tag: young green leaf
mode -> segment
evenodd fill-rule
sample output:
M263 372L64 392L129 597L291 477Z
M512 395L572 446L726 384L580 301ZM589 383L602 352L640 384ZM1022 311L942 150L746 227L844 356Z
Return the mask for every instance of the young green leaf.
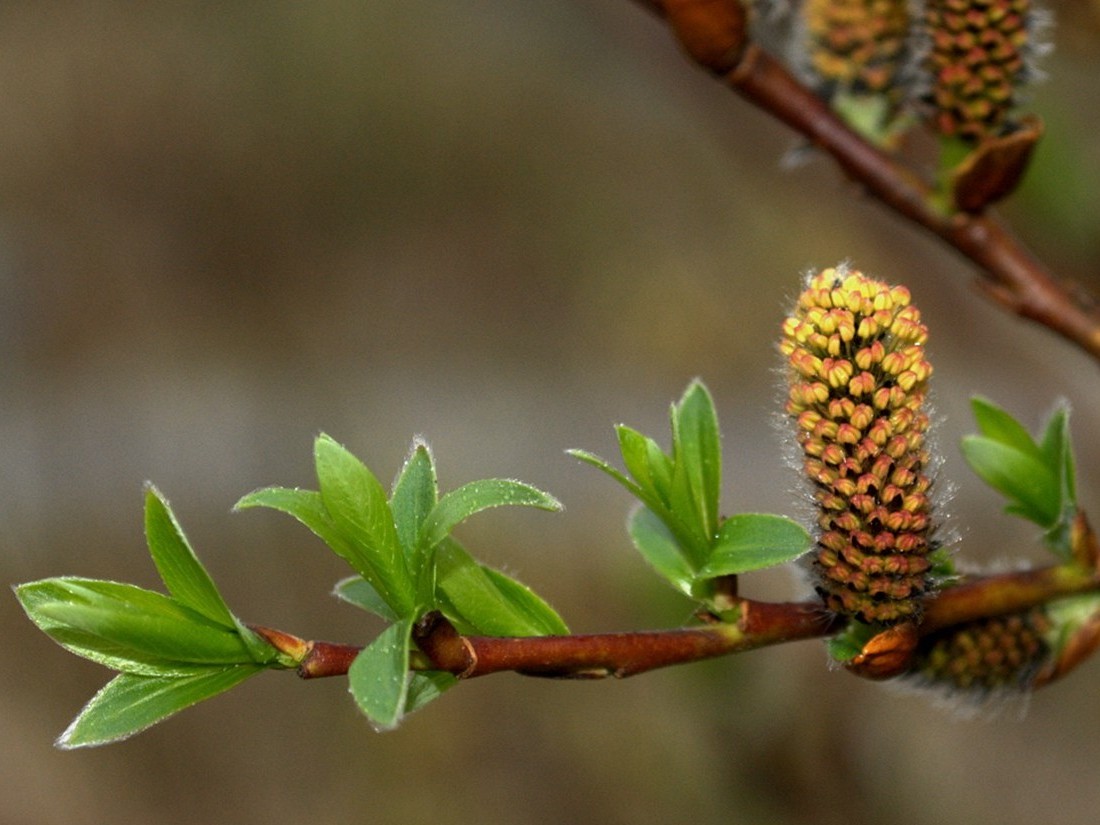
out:
M73 654L114 670L153 676L178 676L193 673L197 665L137 651L127 646L109 643L99 636L74 627L53 617L50 609L51 605L68 604L70 597L68 589L55 578L23 584L15 588L15 594L31 621L52 639Z
M195 610L217 623L231 627L236 625L235 619L207 572L194 553L167 502L155 487L150 484L146 487L145 504L145 529L148 547L159 574L169 592L179 603Z
M634 496L645 501L647 493L636 483L626 475L611 465L607 461L592 453L582 449L568 449L566 453L602 471L616 481Z
M641 492L640 498L654 508L667 508L668 496L672 473L671 460L652 439L625 425L618 425L615 429L622 457L627 470L633 478Z
M468 483L444 495L428 515L422 526L418 544L421 548L430 549L447 537L456 526L478 512L495 507L509 505L529 506L557 512L562 506L555 498L530 485L518 481L503 479L487 479Z
M979 396L971 399L972 411L982 435L992 440L1013 448L1038 460L1043 461L1041 452L1026 428L1009 413L991 401Z
M378 581L373 569L365 561L361 552L343 536L326 510L319 492L294 488L270 487L254 491L241 498L234 507L234 511L258 507L263 507L276 510L292 516L309 529L331 549L378 589Z
M215 623L201 614L162 594L125 584L77 578L54 578L22 585L16 592L28 615L37 626L72 652L116 669L144 674L178 672L179 665L252 663L252 656L236 630Z
M68 749L101 745L124 739L188 707L230 689L261 670L259 665L243 664L229 667L204 668L183 676L146 676L124 673L117 676L93 697L57 741L59 747Z
M451 621L474 633L498 636L524 636L566 634L568 629L557 613L528 588L504 575L480 564L455 541L448 539L441 543L436 552L436 577L439 607Z
M963 455L981 478L1009 499L1006 511L1027 518L1044 528L1044 541L1051 551L1063 558L1072 557L1071 528L1077 510L1075 461L1068 427L1068 409L1063 405L1050 416L1037 443L1024 427L1005 411L985 399L975 398L972 404L982 435L964 438L962 445Z
M528 631L512 635L567 635L570 630L557 612L528 586L498 570L482 564L481 569L515 614L522 616L522 620Z
M1051 416L1047 422L1039 446L1044 462L1062 481L1065 503L1075 508L1077 500L1075 462L1069 428L1069 411L1067 406L1063 403Z
M389 622L394 622L399 618L371 584L359 576L351 576L338 582L334 589L333 594L342 600L361 609L378 616Z
M781 516L768 514L738 514L725 520L719 528L717 540L711 549L709 559L698 575L703 578L708 578L745 573L779 565L795 560L810 548L811 538L804 528L791 520Z
M1028 519L1047 529L1056 526L1062 511L1062 485L1055 473L1030 451L1026 452L984 436L966 436L962 442L962 452L975 473L991 486L1007 497L1011 503L1006 510Z
M391 730L399 724L405 711L409 681L408 669L412 627L415 619L412 615L389 627L355 658L348 671L349 688L358 706L378 731Z
M861 653L868 641L881 631L882 627L851 620L842 631L827 641L827 649L830 656L834 661L843 663L851 660Z
M674 479L673 490L679 490L679 503L674 500L673 510L708 544L718 528L718 511L721 481L721 447L718 421L712 398L703 384L696 380L691 383L672 413L674 476L680 479L678 484Z
M315 441L315 459L322 501L338 531L345 537L352 554L351 562L356 571L370 581L398 615L405 615L413 610L416 599L416 588L405 560L391 510L383 487L366 466L328 436L322 435Z
M424 671L412 673L407 691L405 712L406 716L419 709L440 696L446 691L458 684L458 678L449 673L440 671Z
M664 521L650 509L643 505L638 505L631 513L628 519L628 531L635 546L653 569L677 589L689 596L693 596L694 568L682 550L681 546Z
M423 523L439 500L437 475L432 456L426 444L416 440L391 493L390 505L399 539L413 571L421 569L422 555L418 547L418 540Z

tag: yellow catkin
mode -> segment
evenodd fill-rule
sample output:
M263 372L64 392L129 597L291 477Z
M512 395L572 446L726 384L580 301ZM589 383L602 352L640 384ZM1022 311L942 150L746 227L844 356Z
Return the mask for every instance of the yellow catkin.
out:
M785 410L796 423L797 438L803 453L803 471L811 483L818 508L817 548L813 563L818 591L831 611L866 622L887 624L919 620L922 600L932 586L930 574L931 486L925 440L929 419L923 405L932 368L925 357L926 330L906 288L890 286L840 266L812 275L792 314L783 323L780 349L789 367L789 391Z

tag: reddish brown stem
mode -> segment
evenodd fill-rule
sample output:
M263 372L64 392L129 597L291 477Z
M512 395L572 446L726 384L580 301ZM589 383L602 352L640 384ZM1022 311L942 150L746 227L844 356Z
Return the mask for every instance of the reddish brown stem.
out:
M564 678L624 677L667 666L744 651L778 642L817 637L828 634L836 622L816 604L769 604L744 600L740 604L740 619L735 623L720 623L694 628L659 631L563 636L501 638L459 635L442 617L436 616L417 634L417 644L436 667L466 678L504 671L515 671L527 675Z
M418 651L414 669L443 670L465 679L508 670L534 676L565 678L624 677L667 666L751 650L770 645L832 635L842 629L844 621L825 612L818 602L770 603L738 599L735 621L669 630L581 635L525 637L462 636L440 614L429 614L413 632ZM924 619L916 631L922 636L954 625L1028 609L1060 597L1100 589L1100 576L1074 564L983 577L948 589L926 601ZM298 674L304 679L345 674L361 647L329 642L308 642L283 632L253 625L253 629L298 663Z
M950 588L927 602L919 631L922 636L955 625L986 618L1023 611L1048 602L1055 598L1100 589L1100 579L1097 575L1075 565L1065 565L1018 571L975 579Z
M897 160L873 146L846 125L828 106L774 58L754 44L745 45L743 30L730 22L745 17L740 0L633 0L638 4L666 18L691 58L759 108L768 111L832 157L850 178L861 183L868 192L900 215L936 234L982 269L989 296L1014 313L1044 325L1100 360L1100 319L1081 304L1015 236L989 214L944 213L936 207L930 186Z

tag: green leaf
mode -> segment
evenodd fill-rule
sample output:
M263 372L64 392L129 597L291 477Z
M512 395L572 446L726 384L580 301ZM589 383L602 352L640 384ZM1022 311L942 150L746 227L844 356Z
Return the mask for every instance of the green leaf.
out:
M73 653L119 670L145 674L179 672L181 665L252 663L251 654L236 631L217 624L201 614L161 594L130 585L88 579L56 578L22 585L16 592L28 615L37 626Z
M68 749L101 745L127 738L194 704L228 690L261 670L261 666L241 664L233 667L205 668L182 677L146 676L124 673L116 677L94 696L58 740L57 746Z
M436 471L430 451L425 443L416 440L394 486L390 501L390 505L398 536L413 571L421 570L422 564L418 540L423 523L438 502L438 484Z
M633 495L641 499L645 498L646 494L639 485L599 456L581 449L568 449L567 453L581 461L597 468L615 480Z
M487 479L468 483L444 495L424 521L418 545L423 548L432 548L449 535L456 526L471 516L486 509L508 505L530 506L545 510L558 511L563 506L555 498L530 485L518 481L503 479Z
M501 595L509 604L513 610L523 616L527 627L531 629L531 634L515 633L511 635L568 635L569 629L558 613L544 600L526 585L500 571L482 564L481 569Z
M1044 538L1045 544L1056 555L1067 560L1073 557L1072 536L1072 526L1077 513L1076 468L1068 421L1068 408L1064 403L1054 412L1046 423L1039 447L1047 465L1060 483L1060 497L1061 511L1058 521L1046 531Z
M708 578L739 574L775 566L795 560L810 548L811 538L805 529L793 521L782 516L767 514L738 514L725 520L719 529L717 541L712 548L709 560L699 572L699 577Z
M256 664L270 664L279 658L279 652L269 643L250 629L232 613L209 575L190 546L167 501L153 485L149 484L146 489L145 508L145 528L148 547L162 580L176 601L201 613L213 621L235 630Z
M838 634L827 641L827 649L830 656L833 660L842 663L850 661L860 654L867 642L882 630L882 625L873 625L853 620Z
M389 627L355 658L348 671L349 688L358 706L377 730L389 730L398 726L405 711L409 682L408 668L412 628L416 617L410 616Z
M1011 500L1006 510L1032 521L1047 529L1056 525L1061 514L1062 486L1058 477L1036 456L983 436L966 436L962 442L962 452L973 471L988 484Z
M390 622L397 621L398 617L370 583L359 576L352 576L339 581L332 592L340 599L359 608L378 616Z
M655 508L667 507L669 489L671 482L671 459L663 453L655 442L637 431L625 425L618 425L615 429L622 457L627 470L634 479L641 491L640 498Z
M211 579L187 541L167 502L155 487L147 485L145 499L145 529L148 547L159 574L171 595L180 603L197 611L213 621L229 627L236 627L236 620Z
M69 593L57 585L58 579L48 579L21 585L15 588L16 595L28 616L37 627L70 652L111 669L152 676L185 675L195 672L196 665L137 651L127 646L109 643L100 637L74 627L53 617L50 609L52 605L68 603Z
M645 441L646 453L649 474L654 492L660 502L664 503L666 506L670 503L674 471L674 460L662 450L655 440L646 437Z
M412 674L407 691L405 713L407 715L421 708L441 695L446 691L458 684L458 678L449 673L441 671L423 671Z
M983 436L973 436L963 440L963 453L977 474L1010 500L1006 511L1026 518L1040 525L1044 531L1044 542L1053 553L1065 559L1072 558L1071 527L1077 511L1075 462L1068 426L1068 408L1063 404L1050 416L1037 443L1022 425L1005 411L985 399L977 398L971 402Z
M445 540L438 548L436 554L436 577L439 606L449 620L476 633L498 636L527 636L561 634L569 631L556 612L526 587L502 574L480 564L454 540Z
M703 384L697 380L691 383L672 413L674 476L681 479L679 486L674 480L673 491L683 484L686 488L681 495L682 504L674 503L673 510L705 543L709 543L717 531L721 476L721 448L718 422L712 398Z
M1062 653L1068 645L1081 642L1073 638L1085 627L1095 626L1100 616L1100 593L1093 592L1080 594L1050 601L1045 606L1045 611L1050 621L1050 627L1044 634L1047 642L1052 649L1054 658Z
M986 398L974 397L971 401L972 410L981 433L989 439L1013 448L1038 460L1043 461L1042 453L1026 428L1005 410Z
M633 510L628 520L628 531L637 549L654 570L679 590L689 596L693 596L694 568L683 552L679 543L663 520L646 506L642 505Z
M1039 447L1046 464L1062 481L1065 503L1075 507L1077 502L1075 460L1069 428L1069 408L1063 403L1055 411L1046 423Z
M409 614L415 606L416 589L402 552L392 513L383 487L367 467L344 448L326 435L322 435L315 441L315 459L322 501L334 524L347 541L352 556L348 559L356 571L373 583L397 615Z
M270 487L257 490L241 498L234 507L235 510L263 507L276 510L292 516L309 529L331 549L354 568L361 562L362 555L339 531L325 507L319 492L294 488ZM361 575L377 587L377 577L372 569L361 571Z

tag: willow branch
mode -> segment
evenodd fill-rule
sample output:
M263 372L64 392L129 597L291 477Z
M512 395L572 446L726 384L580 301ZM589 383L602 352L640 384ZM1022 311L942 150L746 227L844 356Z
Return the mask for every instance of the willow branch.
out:
M747 39L745 13L739 0L632 0L665 19L690 57L708 72L757 107L767 111L834 158L844 173L894 212L938 236L978 266L984 277L985 292L1005 309L1047 327L1100 361L1100 316L1079 303L1079 293L1064 286L999 220L989 214L945 213L936 207L931 186L894 158L864 140L829 109L823 101L793 76L780 62Z
M497 637L462 635L438 613L428 614L413 633L416 646L412 669L446 671L463 679L505 671L550 678L583 678L626 677L659 668L752 650L777 644L834 635L844 628L844 620L823 610L819 602L770 603L737 598L732 621L666 630L597 634L521 637ZM1075 563L983 577L949 588L926 600L923 620L917 631L921 636L977 620L1024 611L1062 597L1088 592L1100 592L1100 573ZM345 674L362 647L332 642L306 641L285 632L254 625L252 629L298 663L298 676L308 679Z

